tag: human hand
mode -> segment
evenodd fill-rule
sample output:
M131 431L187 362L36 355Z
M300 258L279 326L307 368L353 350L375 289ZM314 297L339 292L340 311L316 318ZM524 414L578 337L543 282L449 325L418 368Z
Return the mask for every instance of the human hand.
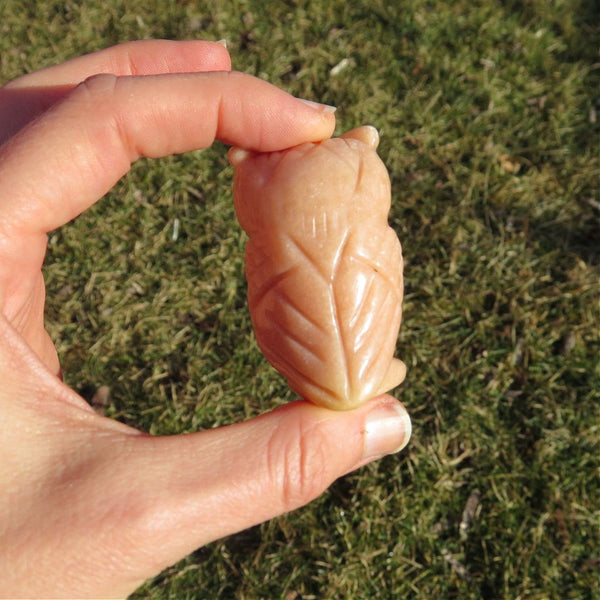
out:
M0 395L0 590L9 597L123 597L167 566L202 545L308 503L339 476L406 445L411 425L403 406L390 396L382 396L353 411L338 413L297 401L244 423L182 436L153 437L94 413L84 400L61 381L57 353L44 327L44 284L41 270L49 232L77 216L108 191L137 158L163 156L209 146L216 139L250 149L270 151L331 136L335 117L251 76L232 72L226 48L217 43L148 41L125 44L20 78L0 89Z

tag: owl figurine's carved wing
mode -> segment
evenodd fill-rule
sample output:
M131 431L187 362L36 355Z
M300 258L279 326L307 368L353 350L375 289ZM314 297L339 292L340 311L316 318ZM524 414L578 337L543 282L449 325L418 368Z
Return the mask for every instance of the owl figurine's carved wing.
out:
M277 155L245 155L230 158L236 167L235 201L238 217L250 236L246 250L246 270L250 311L257 340L266 358L287 380L293 390L317 404L336 409L353 408L399 384L405 376L404 364L393 357L401 316L402 290L402 255L399 240L387 223L389 204L389 183L386 172L382 182L381 164L369 142L373 131L367 129L345 138L300 147ZM373 183L365 170L376 165Z

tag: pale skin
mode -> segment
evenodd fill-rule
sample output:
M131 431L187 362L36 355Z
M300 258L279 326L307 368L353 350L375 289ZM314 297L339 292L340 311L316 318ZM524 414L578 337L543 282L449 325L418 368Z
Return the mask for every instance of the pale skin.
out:
M215 139L250 150L271 151L331 136L335 117L249 75L232 72L228 51L219 43L149 41L124 44L22 77L0 88L0 588L4 597L120 598L198 547L304 505L324 491L338 477L405 446L410 435L410 422L403 406L389 395L379 396L353 411L335 412L298 401L245 422L188 435L155 437L101 416L61 380L58 354L44 326L45 291L42 270L48 232L64 225L102 197L140 156L155 158L209 146Z

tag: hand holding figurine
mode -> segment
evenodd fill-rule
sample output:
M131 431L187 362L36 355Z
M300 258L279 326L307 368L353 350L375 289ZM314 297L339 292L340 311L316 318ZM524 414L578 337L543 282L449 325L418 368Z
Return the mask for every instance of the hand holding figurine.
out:
M154 437L96 414L61 378L57 353L44 327L44 282L41 270L49 232L76 217L109 190L137 158L163 156L209 146L216 139L253 151L270 152L330 137L335 118L318 106L311 106L256 78L232 71L227 50L218 43L147 41L121 45L25 76L0 88L0 384L0 589L7 597L124 597L149 578L202 545L301 506L320 494L337 477L406 445L411 423L402 405L390 396L378 396L355 410L336 412L300 400L240 424L181 436Z

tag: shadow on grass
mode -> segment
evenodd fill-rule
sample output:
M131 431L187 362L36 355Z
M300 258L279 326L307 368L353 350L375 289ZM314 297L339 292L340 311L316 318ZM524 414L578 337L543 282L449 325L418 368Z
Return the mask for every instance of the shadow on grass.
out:
M572 219L567 222L547 222L538 220L531 222L529 231L530 237L537 241L543 250L549 252L559 249L565 254L576 255L589 266L597 266L600 262L600 215L589 215L584 216L579 220Z
M503 0L501 3L507 14L519 14L521 23L534 23L539 20L550 24L556 36L564 39L567 43L563 56L570 61L586 60L592 62L596 61L598 41L600 37L600 27L598 19L600 8L597 0L573 0L560 5L528 0Z

